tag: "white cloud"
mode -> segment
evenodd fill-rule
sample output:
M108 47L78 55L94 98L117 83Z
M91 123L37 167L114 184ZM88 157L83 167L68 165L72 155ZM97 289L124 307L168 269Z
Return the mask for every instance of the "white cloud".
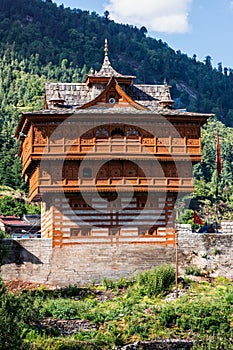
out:
M233 8L233 1L230 1L229 5L232 10Z
M110 3L105 4L105 9L110 12L110 18L118 22L132 24L138 26L145 26L149 30L167 33L184 33L189 31L188 15L192 1L193 0L108 0Z

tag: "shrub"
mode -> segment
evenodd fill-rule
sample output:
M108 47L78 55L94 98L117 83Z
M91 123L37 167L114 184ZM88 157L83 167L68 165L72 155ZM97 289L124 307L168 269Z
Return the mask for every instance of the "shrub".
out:
M121 278L116 280L112 280L108 278L104 277L102 280L102 282L103 286L107 289L115 290L120 289L127 288L132 285L133 285L134 281L131 277L131 279L127 279L126 277L121 277Z
M76 301L68 299L57 299L53 300L49 300L44 303L43 306L40 310L40 317L52 317L60 319L72 319L83 318L86 313L94 306L95 306L97 302L96 300L82 301Z
M195 266L188 266L187 268L186 266L185 273L186 275L201 276L203 276L203 274L200 268L199 268Z
M172 286L175 282L175 268L171 265L164 264L154 269L144 272L138 274L136 281L136 289L138 290L139 294L143 296L144 295L151 297L152 296L156 296L161 295L168 291Z
M230 321L228 318L227 314L224 310L224 304L222 305L217 302L213 303L205 303L198 301L191 301L180 305L172 304L162 307L158 316L158 319L161 325L168 327L173 327L177 326L183 331L191 331L196 333L213 335L220 331L227 333L230 329Z
M193 350L220 350L220 349L224 350L229 349L227 350L233 349L233 332L231 331L227 333L223 331L219 330L215 335L211 336L204 334L199 335L196 339L193 346Z
M0 280L0 350L19 350L24 348L22 336L22 331L26 323L30 322L35 316L35 311L32 306L32 301L27 298L23 298L20 295L16 296L9 293L6 289L2 282Z

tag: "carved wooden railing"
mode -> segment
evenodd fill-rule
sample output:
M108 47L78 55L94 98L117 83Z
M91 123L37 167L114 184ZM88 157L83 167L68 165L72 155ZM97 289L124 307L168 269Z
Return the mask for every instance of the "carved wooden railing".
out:
M54 190L67 192L76 190L77 192L94 190L103 191L116 191L116 186L118 190L126 191L130 191L131 189L129 185L133 186L134 191L160 191L193 191L193 178L171 178L173 177L165 178L144 178L146 177L125 178L113 179L115 178L101 179L78 179L74 180L62 179L54 181L49 177L40 179L39 185L41 192L49 192Z
M63 155L76 154L98 153L102 154L111 153L130 153L139 154L143 153L156 154L200 154L201 150L201 147L199 138L195 139L183 138L153 138L144 140L140 138L136 139L130 139L125 137L118 139L113 138L103 139L99 139L83 140L79 138L72 144L66 142L66 140L61 140L58 144L50 141L45 145L43 144L34 143L32 149L32 154L36 155L49 154L59 154Z

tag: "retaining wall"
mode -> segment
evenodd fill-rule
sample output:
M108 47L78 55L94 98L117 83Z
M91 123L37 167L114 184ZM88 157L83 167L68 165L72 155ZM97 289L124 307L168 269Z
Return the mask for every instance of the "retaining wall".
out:
M42 283L57 286L63 286L71 284L82 284L92 282L100 282L103 277L113 278L117 278L121 276L130 276L140 271L165 263L170 263L175 264L175 247L171 246L164 246L149 244L79 244L52 249L52 243L50 239L20 239L16 240L6 239L2 241L1 250L3 257L1 269L1 275L4 281L17 279L21 280ZM233 280L233 273L232 269L233 261L233 234L199 234L193 233L186 227L179 231L178 235L179 239L178 249L179 263L179 273L183 274L187 266L193 265L202 269L212 276L225 276Z

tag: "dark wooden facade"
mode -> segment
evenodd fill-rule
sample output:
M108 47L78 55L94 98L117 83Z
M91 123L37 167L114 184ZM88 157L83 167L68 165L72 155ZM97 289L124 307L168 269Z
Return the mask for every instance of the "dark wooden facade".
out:
M84 243L140 243L175 244L174 217L174 206L179 195L193 191L192 165L201 160L201 149L200 128L210 115L186 112L174 109L169 89L166 82L162 85L133 85L134 77L120 74L112 68L108 58L108 50L106 42L104 63L100 71L89 75L85 83L69 84L46 84L45 110L31 113L25 113L20 120L17 131L17 135L21 141L19 152L22 161L23 175L29 181L30 191L30 201L42 201L42 237L52 237L54 246Z

